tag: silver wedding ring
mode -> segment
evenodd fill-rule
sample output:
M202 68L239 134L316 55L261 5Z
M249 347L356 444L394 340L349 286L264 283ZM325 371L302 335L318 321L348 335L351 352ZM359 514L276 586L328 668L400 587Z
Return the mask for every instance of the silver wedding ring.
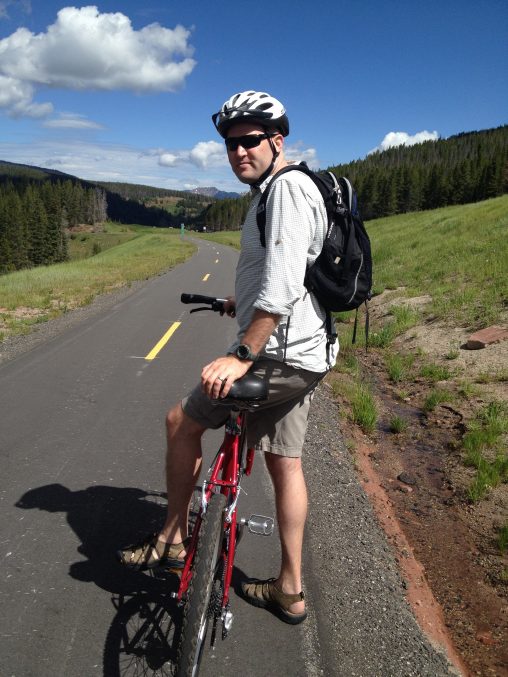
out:
M223 382L227 379L225 378L223 378L218 376L216 380L221 380L219 381Z

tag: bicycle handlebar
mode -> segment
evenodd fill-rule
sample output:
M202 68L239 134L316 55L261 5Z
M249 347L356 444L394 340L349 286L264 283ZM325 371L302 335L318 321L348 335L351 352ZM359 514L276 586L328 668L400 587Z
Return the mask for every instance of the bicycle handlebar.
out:
M204 310L211 310L215 312L224 312L224 304L226 303L227 299L212 297L198 294L182 293L181 296L181 302L185 304L192 304L197 303L206 304L207 307L191 309L190 313Z

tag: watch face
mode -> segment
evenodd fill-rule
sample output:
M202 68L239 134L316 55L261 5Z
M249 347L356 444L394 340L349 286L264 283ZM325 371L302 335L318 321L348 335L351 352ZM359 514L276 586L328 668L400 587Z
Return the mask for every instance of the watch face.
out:
M250 350L248 346L242 344L240 345L239 345L236 352L238 357L241 359L248 359L250 355Z

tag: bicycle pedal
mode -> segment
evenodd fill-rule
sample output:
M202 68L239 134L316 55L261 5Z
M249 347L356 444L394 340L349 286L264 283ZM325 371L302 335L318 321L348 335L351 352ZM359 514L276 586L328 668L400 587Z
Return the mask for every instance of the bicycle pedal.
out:
M250 533L259 535L268 536L273 533L274 525L274 520L272 517L268 517L260 515L252 515L248 520L244 518L240 521L242 525L246 525Z

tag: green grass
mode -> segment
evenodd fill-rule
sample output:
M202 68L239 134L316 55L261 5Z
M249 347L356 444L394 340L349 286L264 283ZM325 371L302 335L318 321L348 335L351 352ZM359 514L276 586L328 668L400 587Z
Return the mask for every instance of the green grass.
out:
M468 426L468 432L463 436L462 444L465 451L465 465L476 468L476 475L468 491L469 498L473 501L477 501L485 496L489 490L508 480L508 455L505 444L508 431L508 405L504 402L494 401L485 406Z
M15 333L26 333L32 324L60 315L70 309L88 304L98 295L127 285L137 280L147 279L168 269L188 258L196 248L191 243L183 241L174 230L137 227L134 238L91 257L45 267L19 271L0 276L0 329L4 335ZM21 308L25 309L22 317L16 317L14 311Z
M503 556L508 549L508 522L499 528L497 541L498 547Z
M430 295L433 300L430 311L436 318L448 321L458 326L482 327L499 321L504 302L508 295L508 239L506 235L508 224L508 195L482 202L396 216L371 221L366 224L372 242L376 290L403 288L408 296Z
M483 384L504 382L508 381L508 368L504 368L499 370L490 372L484 372L479 374L474 380L478 383L483 383Z
M460 350L458 345L454 344L452 345L451 345L447 353L445 353L444 358L451 361L457 359L460 355Z
M352 414L353 421L357 424L367 433L372 433L375 429L378 416L375 399L368 385L364 383L357 383L354 389L351 400Z
M396 434L400 434L406 431L409 426L409 424L407 420L395 414L389 421L389 428L392 433Z
M387 353L385 360L385 366L386 366L389 378L392 382L397 383L409 379L412 374L412 370L415 359L414 354L391 353Z
M71 232L68 238L68 246L69 256L71 260L77 260L87 258L117 246L135 238L140 237L140 233L135 229L128 226L112 223L107 223L100 232L85 232L77 231Z
M465 400L468 400L474 397L480 397L482 392L478 386L468 380L462 379L457 382L457 392L459 396Z
M343 395L347 400L351 408L351 420L359 426L365 432L369 434L375 431L378 417L378 413L375 398L370 387L366 382L357 378L355 379L341 379L333 382L332 385L333 392L337 395Z
M420 370L419 375L433 382L443 381L448 380L455 375L455 371L449 369L445 365L441 365L436 363L429 363L421 366Z
M423 404L423 408L424 412L428 413L432 411L440 404L448 402L452 402L455 400L455 396L453 392L438 388L434 388L425 399Z
M349 374L356 376L360 373L360 364L356 355L351 351L339 351L339 355L334 370L338 372Z
M192 234L201 238L213 241L223 245L230 246L234 248L239 250L240 248L241 231L221 231L214 233L200 233Z

